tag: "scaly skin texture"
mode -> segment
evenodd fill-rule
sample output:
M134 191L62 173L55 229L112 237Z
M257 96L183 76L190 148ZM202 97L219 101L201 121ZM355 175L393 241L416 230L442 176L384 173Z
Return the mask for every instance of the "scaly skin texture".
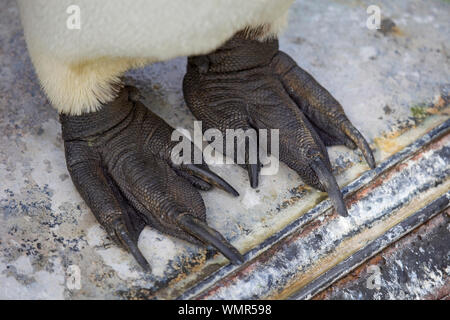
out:
M206 165L174 164L171 160L171 150L178 142L171 141L172 128L140 103L132 100L130 96L134 88L126 87L121 90L117 99L97 112L76 116L60 115L65 149L67 166L75 186L100 223L114 240L132 254L143 268L150 271L150 267L137 246L138 237L143 228L148 225L173 236L198 244L204 243L215 247L234 263L244 260L239 252L226 241L218 232L207 226L204 203L197 189L208 190L214 185L236 196L237 192L222 179L210 171Z
M187 72L184 78L183 87L184 97L189 108L198 119L203 121L203 129L217 128L225 135L227 129L279 129L280 142L279 149L280 160L296 171L307 184L323 191L327 191L338 213L345 216L347 212L341 193L331 172L331 167L325 145L344 144L353 149L359 146L371 168L375 167L374 157L367 143L363 137L347 118L342 107L313 77L303 70L287 55L278 49L277 39L261 42L250 39L245 32L240 32L218 49L208 55L196 56L188 58ZM258 181L259 163L246 163L252 187L257 187Z

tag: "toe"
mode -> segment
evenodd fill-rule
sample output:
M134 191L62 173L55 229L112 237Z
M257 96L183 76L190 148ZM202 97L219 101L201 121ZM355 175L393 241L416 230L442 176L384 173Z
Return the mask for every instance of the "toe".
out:
M178 224L187 232L191 234L203 242L209 244L213 246L234 264L239 264L244 262L244 258L237 249L230 244L221 234L212 228L208 226L205 222L189 214L180 214L177 219Z
M348 121L343 121L341 125L342 131L345 132L348 137L356 144L363 154L363 155L371 169L374 169L376 166L375 158L374 157L372 151L367 142L360 132L347 120Z
M150 266L138 248L137 243L140 233L145 226L145 222L133 209L126 206L114 183L105 171L99 156L83 143L75 141L65 143L67 166L73 182L80 194L96 217L99 222L113 239L117 243L131 253L144 270L151 271Z
M350 148L357 146L362 152L367 162L372 169L376 164L371 150L367 142L361 134L351 123L348 119L342 107L338 101L307 72L299 67L289 56L280 51L273 60L272 67L275 73L279 75L282 83L286 90L301 110L316 127L320 129L318 133L322 136L321 131L325 132L327 136L332 136L343 143ZM325 143L327 142L325 137Z
M252 152L251 147L257 146L257 137L251 135L254 129L249 122L250 118L248 112L249 99L246 95L251 93L245 89L249 82L246 75L236 77L232 75L218 73L210 74L201 74L199 71L188 64L188 71L185 76L183 82L183 91L185 100L189 108L197 119L202 121L203 128L208 129L212 128L217 129L221 132L223 140L223 145L221 149L225 155L232 159L247 170L251 187L256 188L259 182L259 174L261 165L258 156L258 152ZM225 140L230 141L230 146ZM232 139L227 139L233 135ZM241 139L241 143L236 141Z
M188 163L175 164L172 158L173 154L178 142L172 140L172 134L175 130L160 118L151 112L145 109L142 103L136 101L136 105L144 112L141 126L143 130L153 132L143 142L143 150L145 155L154 156L158 157L164 160L182 177L190 181L192 185L201 190L205 191L210 190L213 186L223 190L235 196L240 195L232 186L219 176L210 170L206 164L202 155L200 164L196 164L196 153L201 154L201 152L193 143L189 142L189 146L190 154L188 158Z
M137 241L131 236L126 226L120 218L112 223L113 225L114 231L117 238L120 242L124 248L125 248L132 254L135 259L144 270L151 273L151 268L149 264L145 258L142 254L137 245Z
M184 164L179 167L182 171L187 173L193 177L198 179L204 183L214 186L227 192L238 198L239 193L227 182L211 170L206 166L202 166L191 164Z
M198 191L185 179L181 177L163 160L150 154L143 157L138 154L133 154L117 162L112 171L112 176L133 208L144 214L149 225L162 232L190 242L196 244L204 243L212 245L235 264L242 258L236 249L229 244L219 233L206 225L206 210L202 199ZM216 185L233 193L237 192L215 174L208 170L199 166L191 165L184 165L183 169L185 173L189 173L212 185Z
M317 178L328 194L334 207L339 215L346 217L348 214L347 210L342 194L336 181L334 177L327 166L323 162L319 157L318 159L312 161L310 165L313 170L317 176Z
M278 127L280 136L279 153L280 160L287 164L291 169L295 170L306 183L318 189L328 193L337 212L344 216L348 214L341 193L334 177L331 171L331 166L325 145L309 120L296 105L286 93L279 89L279 100L275 107L270 105L266 107L262 104L252 112L252 119L259 128L266 128L270 125L274 128Z
M249 177L251 187L255 189L256 188L258 187L259 181L259 175L261 166L258 164L248 164L247 167L247 169Z
M181 177L185 178L187 180L196 188L203 191L207 191L211 190L213 186L207 182L182 170L174 169L177 174Z

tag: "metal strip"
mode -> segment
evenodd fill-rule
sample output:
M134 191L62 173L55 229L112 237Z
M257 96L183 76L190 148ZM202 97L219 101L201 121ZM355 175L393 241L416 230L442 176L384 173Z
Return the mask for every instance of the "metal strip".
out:
M388 246L415 229L444 210L449 207L450 191L444 195L426 206L394 227L362 249L331 269L326 272L308 284L299 291L291 296L290 299L309 299L323 290L359 266L367 260L381 251ZM399 233L399 229L404 231Z
M432 142L437 140L448 132L450 127L450 120L448 120L430 131L410 145L406 147L401 151L392 156L373 170L366 172L353 182L343 189L344 195L349 195L363 188L374 181L381 175L388 174L392 168L414 156L420 150ZM257 247L250 251L245 256L248 265L259 259L261 254L282 242L288 237L295 233L299 232L305 225L311 223L329 209L331 205L329 200L325 200L311 210L300 217L295 221L279 232L270 237ZM181 299L186 299L198 297L203 291L210 291L217 286L220 281L232 274L239 274L239 271L245 267L228 265L220 269L204 280L198 283L178 298Z

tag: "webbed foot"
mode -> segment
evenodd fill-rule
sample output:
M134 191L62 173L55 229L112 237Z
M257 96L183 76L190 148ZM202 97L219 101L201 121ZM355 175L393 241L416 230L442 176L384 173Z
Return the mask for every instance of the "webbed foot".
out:
M204 129L217 128L226 136L226 129L279 129L279 155L281 160L298 173L307 184L328 193L338 213L346 217L347 210L337 183L331 172L331 167L325 145L343 144L352 149L359 147L370 167L375 168L375 160L367 142L346 116L342 107L313 77L303 70L286 54L278 50L278 40L268 40L264 42L249 39L242 32L237 34L216 51L207 55L190 57L188 61L187 72L184 78L183 90L186 103L195 116L203 122ZM254 163L246 162L251 186L255 188L258 184L258 174L260 166L258 161Z
M206 210L201 196L196 188L207 190L216 186L234 195L238 194L228 183L208 169L207 165L176 165L171 160L171 150L175 143L171 141L172 128L140 103L133 101L130 97L131 87L124 87L116 100L104 106L97 112L77 116L61 115L62 131L65 148L67 166L74 184L79 192L98 220L115 242L129 251L143 268L149 271L150 266L138 248L137 243L139 235L144 227L148 225L166 233L193 243L212 245L232 262L237 263L243 261L242 255L221 235L206 224Z

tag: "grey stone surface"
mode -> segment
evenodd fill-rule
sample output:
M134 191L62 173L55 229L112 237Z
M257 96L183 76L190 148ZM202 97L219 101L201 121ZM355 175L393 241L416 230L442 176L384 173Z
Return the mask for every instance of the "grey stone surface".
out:
M41 91L26 50L16 5L13 0L0 2L0 298L63 299L141 297L172 298L181 292L188 283L204 276L225 262L220 256L147 228L141 235L139 245L153 268L153 274L144 274L130 256L111 242L76 192L66 170L62 143L57 115ZM448 118L449 73L450 3L440 0L356 1L296 1L291 10L289 27L280 38L281 47L309 72L341 102L350 119L372 143L378 162L384 159L415 139L428 129ZM215 171L230 180L242 196L234 200L221 191L203 193L207 208L208 222L226 236L243 252L249 250L323 199L325 195L306 187L294 172L283 165L276 176L263 176L258 190L249 189L246 173L238 166L214 167ZM126 81L141 88L143 102L173 126L192 129L194 120L183 101L181 83L185 68L185 58L181 57L128 73ZM368 168L359 154L339 146L329 149L340 185L347 184ZM372 4L380 5L384 20L383 29L379 31L366 29L366 8ZM79 272L82 287L70 283Z

